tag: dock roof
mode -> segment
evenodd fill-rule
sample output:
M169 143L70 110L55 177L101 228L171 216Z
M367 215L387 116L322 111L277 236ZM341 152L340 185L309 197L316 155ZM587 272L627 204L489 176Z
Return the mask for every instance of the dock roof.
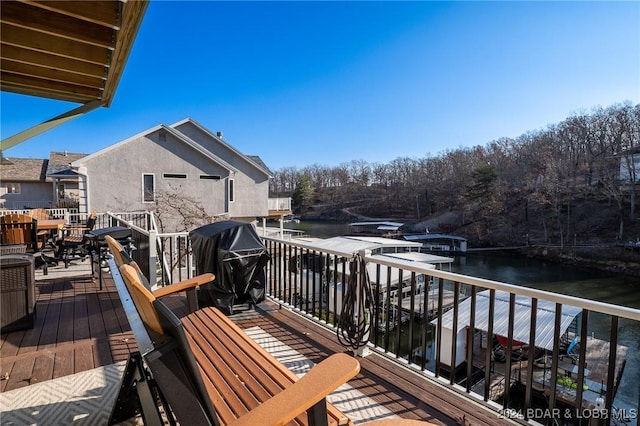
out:
M313 241L308 244L311 248L324 249L335 253L345 257L351 256L364 250L373 250L392 247L393 248L402 248L415 249L421 246L419 243L414 243L397 239L378 237L361 237L349 236L347 237L335 237Z
M468 239L460 236L452 235L437 233L429 233L427 234L416 234L404 235L403 238L408 241L417 241L438 240L444 240L466 241Z
M426 253L416 252L409 252L405 253L385 253L385 256L411 261L429 263L434 264L453 263L454 259L450 257L440 256Z
M554 302L538 300L536 321L535 346L552 350L554 341L554 327L556 306ZM527 343L531 341L529 335L531 316L531 297L516 295L515 302L513 334L513 340ZM508 336L509 301L510 293L496 290L493 322L493 333L502 336ZM484 331L488 330L490 290L486 290L476 294L476 301L475 328ZM562 305L560 334L564 333L576 317L582 312L582 308ZM458 330L470 325L470 316L471 298L468 298L459 304ZM442 328L453 329L453 309L442 315ZM435 319L431 322L435 325L439 319Z

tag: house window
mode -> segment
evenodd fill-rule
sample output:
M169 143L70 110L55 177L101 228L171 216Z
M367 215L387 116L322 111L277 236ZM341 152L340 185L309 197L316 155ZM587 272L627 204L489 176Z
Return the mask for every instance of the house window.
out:
M143 202L155 202L155 178L154 174L143 174L142 178L143 192L142 197L143 195Z
M217 175L201 175L198 177L202 180L220 180L221 178L221 176Z
M19 183L5 183L6 189L6 193L16 194L20 194L21 190L20 185Z
M229 202L234 202L235 200L235 196L234 179L229 179L228 187L229 191Z
M164 173L163 176L163 178L170 179L186 179L187 177L187 175L186 174L174 173Z

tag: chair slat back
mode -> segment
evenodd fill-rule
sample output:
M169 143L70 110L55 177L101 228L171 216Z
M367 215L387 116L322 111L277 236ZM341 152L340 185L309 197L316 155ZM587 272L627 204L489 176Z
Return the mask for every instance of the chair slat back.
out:
M93 210L88 218L85 226L87 229L86 233L87 232L93 230L94 227L96 222L97 216L97 214L95 210Z
M50 219L50 217L49 213L46 209L42 208L35 208L37 209L32 209L28 211L28 215L38 220L46 220Z
M125 263L122 255L123 249L122 245L119 242L109 235L105 235L105 240L110 252L113 257L116 264L119 268Z
M0 217L0 226L3 245L16 244L25 244L29 250L37 250L37 238L36 234L37 230L37 220L27 215L19 214L8 214Z
M153 304L156 299L154 295L147 289L141 281L138 272L135 267L131 265L123 264L119 269L140 316L145 325L150 329L159 334L165 334L159 318Z
M78 239L85 236L83 234L90 232L95 226L97 215L95 209L87 218L84 224L73 224L65 226L66 236L70 236L72 239Z

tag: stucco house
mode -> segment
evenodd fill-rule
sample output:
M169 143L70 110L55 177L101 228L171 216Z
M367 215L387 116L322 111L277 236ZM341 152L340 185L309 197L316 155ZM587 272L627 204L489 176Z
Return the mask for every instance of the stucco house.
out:
M250 221L269 216L269 180L272 174L259 157L245 155L223 140L221 133L213 133L189 117L171 125L160 124L94 153L63 157L55 152L55 161L59 164L64 158L71 159L65 165L51 168L48 179L43 171L39 177L33 176L34 187L38 177L42 188L37 196L56 202L58 195L72 191L77 198L80 213L95 211L129 211L154 210L164 196L194 200L211 215L224 215L235 220ZM26 198L34 195L23 194ZM5 165L1 173L5 175Z

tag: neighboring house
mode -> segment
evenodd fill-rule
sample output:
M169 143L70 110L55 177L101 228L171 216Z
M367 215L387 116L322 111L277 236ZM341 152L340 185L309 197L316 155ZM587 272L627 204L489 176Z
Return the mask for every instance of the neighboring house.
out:
M16 209L46 207L52 207L53 197L53 192L51 183L46 181L46 172L48 160L43 159L3 158L3 162L0 166L0 198L1 208L8 209Z
M169 194L194 200L211 215L227 215L234 220L255 221L257 217L268 217L268 196L270 172L259 158L245 155L221 139L221 135L213 133L189 118L169 126L161 124L97 152L72 162L71 171L79 175L80 211L129 211L154 210L161 194Z
M75 160L88 155L63 152L51 152L49 159L4 158L0 166L0 208L8 209L76 207L78 203L78 178L74 172L70 170L70 163Z

